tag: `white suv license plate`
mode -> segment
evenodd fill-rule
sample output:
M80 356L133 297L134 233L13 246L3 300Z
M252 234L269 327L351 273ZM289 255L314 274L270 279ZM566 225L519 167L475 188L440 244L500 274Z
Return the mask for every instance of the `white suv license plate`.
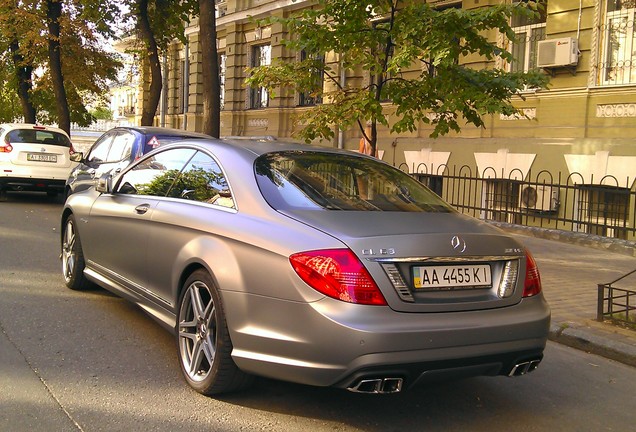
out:
M414 267L413 271L415 288L420 289L442 289L465 288L488 288L492 286L490 265L486 264L481 264L477 265L466 265L460 266L456 265L448 266L424 266Z
M57 155L36 154L28 153L27 156L27 161L48 162L56 163L57 161Z

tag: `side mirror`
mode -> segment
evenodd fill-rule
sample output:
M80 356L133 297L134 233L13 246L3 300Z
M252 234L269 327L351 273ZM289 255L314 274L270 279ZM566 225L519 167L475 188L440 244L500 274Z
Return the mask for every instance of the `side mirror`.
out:
M83 152L76 152L70 155L70 160L74 162L81 162L84 160L84 156Z
M108 173L103 173L99 178L95 187L96 191L100 193L111 193L112 191L112 176Z

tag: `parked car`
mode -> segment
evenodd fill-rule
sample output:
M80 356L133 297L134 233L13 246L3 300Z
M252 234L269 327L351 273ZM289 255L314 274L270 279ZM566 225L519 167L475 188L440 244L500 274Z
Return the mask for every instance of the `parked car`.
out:
M542 359L551 314L542 293L539 271L530 253L517 241L491 225L461 214L409 175L375 158L340 150L267 140L205 140L169 144L149 153L114 177L102 175L96 187L69 197L61 216L61 252L63 277L68 288L82 290L96 284L135 303L176 335L180 365L185 379L195 390L208 395L246 388L254 375L318 386L333 386L366 393L391 393L440 378L486 375L518 376L534 370Z
M65 189L67 195L86 189L94 184L101 175L112 170L120 170L146 153L164 144L185 139L208 139L212 137L205 134L169 128L155 127L133 126L135 127L117 127L106 132L97 139L86 155L79 153L72 158L79 163L70 174L67 179Z
M22 123L0 124L0 199L5 199L7 191L38 191L45 192L50 196L54 196L63 191L66 180L74 164L71 160L74 150L70 139L66 132L56 127Z

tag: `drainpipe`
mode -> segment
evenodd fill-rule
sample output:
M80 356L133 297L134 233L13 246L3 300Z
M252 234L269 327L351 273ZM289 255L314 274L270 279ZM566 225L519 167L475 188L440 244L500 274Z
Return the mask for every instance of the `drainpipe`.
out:
M183 92L183 129L187 131L187 114L189 110L189 68L190 64L189 59L189 40L186 40L184 49L185 53L184 76L185 74L183 81L184 85Z
M167 66L167 54L168 53L164 52L163 60L162 83L162 89L160 105L160 126L165 128L166 122L167 98L167 88L168 80L167 73L168 75Z
M343 90L346 86L346 71L344 65L344 54L340 54L340 83ZM344 149L344 132L342 129L338 128L338 149Z

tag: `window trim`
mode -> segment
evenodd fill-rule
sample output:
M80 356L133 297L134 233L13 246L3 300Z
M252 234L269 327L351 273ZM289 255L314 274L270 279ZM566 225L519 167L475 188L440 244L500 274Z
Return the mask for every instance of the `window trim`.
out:
M271 63L271 56L272 46L270 42L265 43L249 45L249 51L250 55L248 64L251 68L256 67L270 65ZM267 90L263 87L255 87L249 86L247 89L247 95L248 99L247 108L251 110L265 109L269 108L271 99ZM259 50L265 47L269 47L269 63L263 63L259 61L263 58ZM263 107L263 95L265 95L266 103ZM257 57L259 60L258 64L256 64ZM256 103L258 100L260 103Z

